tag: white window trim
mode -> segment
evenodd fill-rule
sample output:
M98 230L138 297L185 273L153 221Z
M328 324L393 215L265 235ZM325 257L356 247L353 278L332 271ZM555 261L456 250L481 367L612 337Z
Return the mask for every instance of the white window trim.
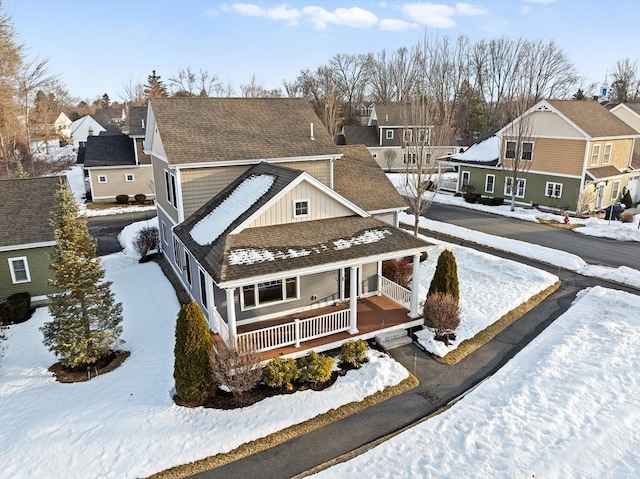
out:
M516 178L516 194L513 196L516 198L524 198L526 195L526 179L522 178ZM504 194L507 197L511 197L512 193L508 191L508 181L512 180L512 177L508 176L510 177L505 177ZM517 185L521 184L522 183L522 195L517 194L518 189Z
M615 202L620 194L620 184L621 184L620 180L616 180L612 182L611 195L611 201ZM614 194L615 191L615 196Z
M506 140L505 143L505 147L504 158L507 159L511 159L511 160L515 159L515 153L517 149L517 141L511 140ZM513 157L507 156L507 153L509 150L508 146L510 142L515 144L514 155Z
M108 182L107 179L107 175L97 175L97 182L100 184L105 184Z
M386 132L386 139L389 140L393 139L394 137L394 130L390 129L387 129Z
M533 161L534 157L534 152L535 146L534 141L528 140L522 140L520 143L520 160L527 161ZM505 145L504 158L508 160L514 160L517 152L518 146L518 141L514 140L506 140ZM531 144L531 159L525 159L524 156L525 151L524 148L524 143ZM514 157L507 156L508 146L509 143L515 143Z
M28 260L26 256L16 257L8 258L8 262L10 270L13 285L14 284L19 284L31 282L30 269L29 270ZM18 280L16 277L16 272L14 268L14 261L19 261L22 260L25 268L26 278L25 280Z
M163 242L167 245L169 244L168 239L168 230L166 222L162 221L162 230Z
M265 303L260 303L259 299L258 286L261 283L257 283L250 285L240 286L239 291L241 311L245 311L275 305L279 305L283 303L295 301L300 299L300 276L290 276L285 278L276 278L269 281L282 281L282 290L284 299L277 301L272 301ZM255 306L245 306L244 301L244 286L253 286L254 290ZM296 278L296 295L292 298L286 298L286 279Z
M463 171L461 172L460 181L460 187L463 188L466 186L470 185L470 171L466 170L468 171ZM465 182L465 176L467 178L466 185Z
M164 171L165 187L165 195L166 199L169 204L172 204L171 186L170 179L170 173L169 171L165 169Z
M590 166L594 166L598 165L600 152L600 145L598 144L594 144L593 146L592 144L592 149L591 154L589 160L589 164ZM594 155L595 153L595 162L593 161ZM596 152L597 149L597 154Z
M183 267L185 274L185 278L189 286L193 286L193 272L191 266L191 256L185 247L183 250L183 255L184 263Z
M199 283L200 301L205 308L209 308L209 301L207 287L207 273L200 267L198 267L198 279Z
M181 269L180 259L180 255L179 240L175 237L173 237L173 257L175 266L176 266Z
M135 175L132 173L127 173L123 176L125 177L125 182L135 182ZM129 175L131 178L132 179L128 179Z
M485 192L493 194L495 190L495 175L491 174L487 174L485 178ZM489 184L488 180L489 178L490 177L492 178L491 189L488 188Z
M545 189L545 196L552 198L559 199L562 197L563 184L562 183L552 182L546 182ZM550 185L554 185L552 189L555 193L555 186L560 186L560 191L558 195L550 195L548 194L549 188Z
M404 129L403 132L403 141L406 142L411 142L412 140L413 133L412 130L408 129Z
M604 145L603 155L602 164L604 165L608 165L611 163L612 147L613 145L610 143L608 143ZM607 151L607 147L609 147L609 150L607 154Z
M301 199L297 200L293 200L293 217L295 218L299 218L308 217L310 214L310 200L308 199ZM307 213L305 214L297 214L296 211L296 207L298 203L306 203L307 209Z
M521 160L526 161L530 161L532 162L534 158L534 142L532 141L523 141L521 147ZM531 158L529 159L525 159L524 156L525 151L524 148L524 144L525 144L527 143L531 144Z

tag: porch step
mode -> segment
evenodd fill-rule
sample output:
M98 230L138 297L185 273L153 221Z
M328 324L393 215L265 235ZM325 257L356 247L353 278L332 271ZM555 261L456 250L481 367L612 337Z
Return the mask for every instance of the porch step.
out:
M376 343L384 349L388 350L408 344L412 343L412 340L409 336L407 330L401 329L384 333L375 336Z

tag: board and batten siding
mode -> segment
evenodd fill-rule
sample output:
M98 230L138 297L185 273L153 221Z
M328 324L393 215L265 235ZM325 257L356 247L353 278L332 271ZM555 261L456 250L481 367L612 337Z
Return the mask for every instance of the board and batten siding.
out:
M273 205L246 227L259 227L330 218L349 216L354 215L353 211L338 201L309 183L305 181L302 181ZM309 209L309 215L297 217L294 216L294 202L308 199Z
M533 159L528 167L528 171L543 172L547 172L550 174L556 174L582 176L585 155L586 141L582 140L559 139L545 138L531 138L524 141L533 141ZM506 141L516 141L516 138L505 136L502 141L501 157L505 163L505 159Z
M95 202L114 202L116 196L122 194L126 194L132 199L137 194L145 194L149 200L154 197L154 176L152 168L149 164L144 166L136 166L117 168L88 168L93 189L92 194L92 200ZM127 182L125 178L126 174L132 174L135 179L131 182ZM107 183L98 183L98 176L106 176Z
M15 293L28 292L32 297L36 297L54 293L56 289L49 285L48 281L53 275L49 268L52 246L35 248L23 249L12 251L4 251L0 252L0 301ZM27 257L28 267L31 281L23 283L13 284L8 260L8 258Z
M518 122L503 131L503 136L522 136L522 133L529 137L549 137L561 139L584 139L584 135L569 123L562 117L556 113L551 111L537 111L525 118L524 123Z
M640 117L638 114L631 111L627 108L623 106L615 108L611 110L612 115L613 114L637 131L640 132Z

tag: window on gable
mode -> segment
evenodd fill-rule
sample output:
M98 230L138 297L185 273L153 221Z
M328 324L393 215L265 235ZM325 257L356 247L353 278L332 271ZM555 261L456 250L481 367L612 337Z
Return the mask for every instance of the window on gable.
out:
M610 164L611 156L612 144L605 144L604 148L602 165L606 165Z
M489 193L493 193L494 191L495 179L495 175L486 174L485 188L485 192Z
M134 182L134 174L130 173L126 174L125 175L125 182Z
M299 283L296 277L289 278L265 282L252 285L243 286L242 291L242 305L243 309L251 308L272 303L294 300L298 298Z
M309 200L297 200L299 201L294 201L294 217L298 217L307 216L309 215Z
M9 258L8 260L12 281L13 284L25 283L31 281L30 274L27 257L15 257L13 258Z
M600 145L597 144L592 146L592 152L590 160L590 165L597 165L598 163L600 149Z
M408 129L404 129L406 130L403 130L403 141L406 142L411 142L412 140L412 130Z
M105 175L98 175L97 178L98 183L105 184L103 183L107 183L107 176Z
M561 198L562 194L562 187L563 187L562 183L546 182L546 196L553 198Z
M394 131L390 129L389 129L387 130L386 131L386 139L393 139L394 137Z

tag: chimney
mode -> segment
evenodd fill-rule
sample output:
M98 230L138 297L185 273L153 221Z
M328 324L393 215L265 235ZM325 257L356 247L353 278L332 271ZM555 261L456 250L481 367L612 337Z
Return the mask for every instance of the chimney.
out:
M314 125L312 121L310 124L310 138L311 140L315 140L314 135Z

